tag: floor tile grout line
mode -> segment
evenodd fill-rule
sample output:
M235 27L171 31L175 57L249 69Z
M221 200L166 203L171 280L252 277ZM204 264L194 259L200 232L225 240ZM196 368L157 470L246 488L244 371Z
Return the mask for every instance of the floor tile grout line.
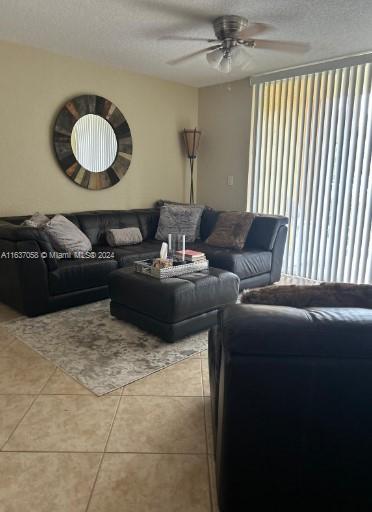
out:
M20 424L28 413L33 405L37 399L39 395L26 395L29 396L34 396L34 397L29 406L26 410L25 412L16 424L16 426L14 427L4 443L1 445L0 452L5 452L5 450L3 450L12 437L19 426ZM23 396L21 395L16 395L19 396Z
M88 512L96 485L101 469L108 444L114 424L116 419L122 398L122 393L119 397L118 401L108 433L105 445L104 446L103 450L98 466L97 471L88 500L86 508L85 507L85 512Z
M34 356L39 356L42 360L52 365L55 369L59 368L53 361L49 359L40 352L38 350L27 343L20 338L16 336L15 335L15 339L12 345L15 341L19 343L28 349L36 355ZM3 357L12 357L8 355Z
M41 388L39 392L34 394L24 394L26 395L10 393L12 394L1 394L1 396L32 396L33 398L29 406L16 425L7 438L7 439L0 449L1 453L14 434L36 401L40 395L40 394L56 371L57 367L56 367L51 373L44 384ZM17 338L15 336L15 340L9 345L13 345L16 341L20 341L23 345L28 346L22 342Z
M27 393L23 392L19 393L12 391L14 392L3 393L5 392L0 392L0 396L12 396L16 397L23 396L28 396L32 397L32 396L36 397L39 396L39 393Z
M58 367L55 367L54 371L51 374L48 378L38 394L41 395L43 394L43 390L44 390L51 379L56 373L58 369Z
M0 351L0 358L5 358L10 356L6 354L4 355L3 351L7 351L17 340L15 339L3 347L2 348Z

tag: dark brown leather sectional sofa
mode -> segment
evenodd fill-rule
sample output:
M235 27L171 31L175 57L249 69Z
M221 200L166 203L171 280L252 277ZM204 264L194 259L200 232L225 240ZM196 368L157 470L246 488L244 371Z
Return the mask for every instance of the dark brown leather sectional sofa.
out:
M138 210L80 212L63 215L76 224L88 237L91 241L96 257L83 259L56 259L53 255L54 250L43 230L21 226L26 217L8 217L0 219L0 300L30 317L48 312L105 298L108 296L108 275L116 268L131 266L135 260L156 257L159 253L161 243L154 238L156 233L159 216L159 209L142 209ZM205 241L213 229L219 214L217 210L205 209L201 221L201 239L188 246L205 252L212 267L222 268L237 274L240 279L240 288L262 286L278 281L280 277L283 255L287 232L287 218L279 216L261 215L257 216L248 235L244 249L239 251L208 246ZM110 228L133 227L139 227L143 237L143 243L137 245L114 248L108 246L105 239L105 232Z

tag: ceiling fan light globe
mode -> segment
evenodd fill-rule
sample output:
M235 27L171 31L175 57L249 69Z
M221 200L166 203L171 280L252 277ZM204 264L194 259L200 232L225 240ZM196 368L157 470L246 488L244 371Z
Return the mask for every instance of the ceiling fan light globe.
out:
M210 66L216 69L219 69L220 64L223 57L223 55L220 49L216 49L216 50L209 52L206 54L206 58Z
M242 68L247 66L250 62L250 57L249 53L245 47L239 46L237 46L232 49L231 54L231 64L233 68L237 68L238 67Z
M220 72L225 73L227 74L231 72L232 68L231 57L230 55L226 56L223 56L223 57L218 68Z

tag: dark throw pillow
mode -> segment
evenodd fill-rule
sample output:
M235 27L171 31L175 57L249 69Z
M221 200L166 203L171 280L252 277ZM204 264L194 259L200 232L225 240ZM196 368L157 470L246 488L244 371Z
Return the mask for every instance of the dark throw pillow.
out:
M221 212L218 217L217 221L211 235L207 238L206 243L209 245L224 248L239 249L243 249L249 231L252 225L255 215L251 213L239 212Z
M255 290L245 290L242 295L241 302L247 304L257 304L286 306L298 308L315 307L355 307L372 309L372 285L339 283L322 283L318 285L306 285L302 286L292 285L275 285Z

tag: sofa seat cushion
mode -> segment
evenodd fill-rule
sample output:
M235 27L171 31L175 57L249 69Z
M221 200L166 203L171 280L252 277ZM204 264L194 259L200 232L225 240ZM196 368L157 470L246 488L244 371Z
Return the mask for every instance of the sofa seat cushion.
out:
M256 249L252 249L234 250L226 248L211 247L205 243L195 243L191 248L204 252L209 262L210 266L223 269L234 273L238 275L240 279L244 279L270 272L271 270L272 253L269 251L264 251Z
M108 274L117 268L119 263L114 259L68 259L64 260L58 260L58 268L49 273L49 287L51 295L57 295L85 289L98 287L108 285Z
M135 261L159 257L161 245L161 242L153 240L146 240L139 244L131 246L109 247L111 246L96 246L92 249L97 253L102 253L106 252L113 253L115 258L119 264L120 267L125 267L132 266Z

